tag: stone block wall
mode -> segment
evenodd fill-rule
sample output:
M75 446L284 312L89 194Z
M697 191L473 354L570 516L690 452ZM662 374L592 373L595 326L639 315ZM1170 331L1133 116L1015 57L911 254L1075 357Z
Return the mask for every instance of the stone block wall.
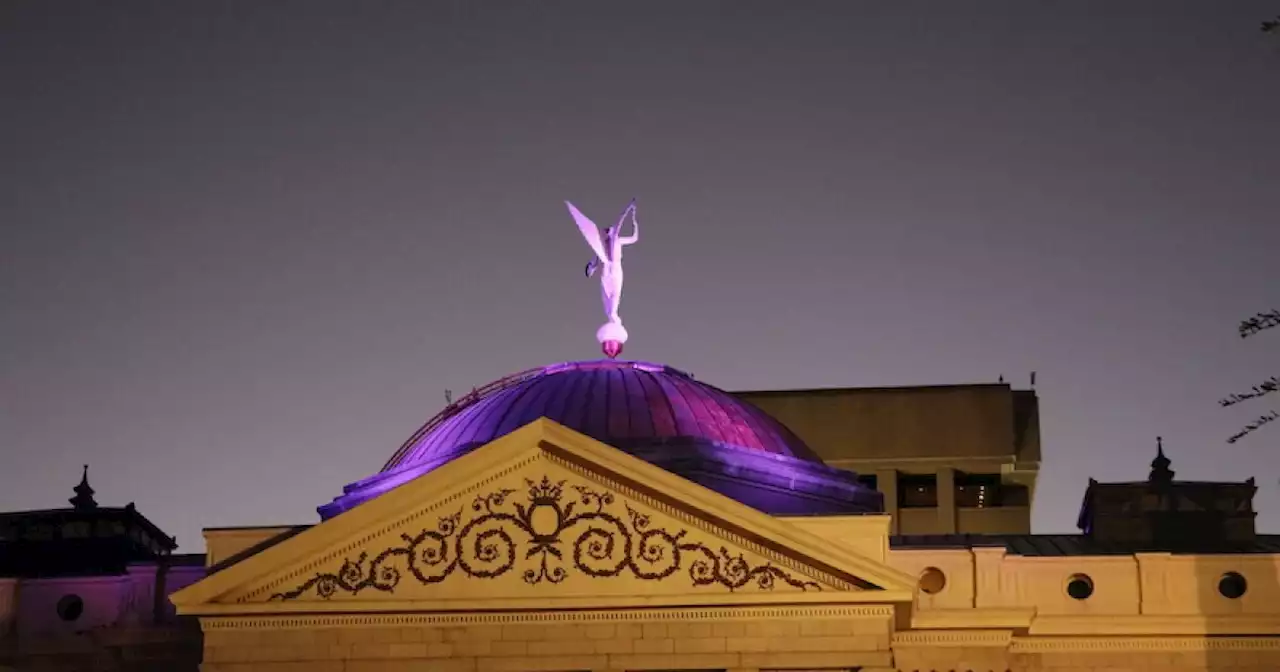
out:
M291 672L337 670L344 672L431 670L435 672L505 672L703 669L728 670L887 668L891 664L889 615L872 618L840 618L770 617L733 619L665 618L656 621L614 619L576 622L538 621L460 624L416 622L410 617L280 619L279 627L262 627L267 619L257 619L257 627L237 627L232 623L206 625L204 672Z

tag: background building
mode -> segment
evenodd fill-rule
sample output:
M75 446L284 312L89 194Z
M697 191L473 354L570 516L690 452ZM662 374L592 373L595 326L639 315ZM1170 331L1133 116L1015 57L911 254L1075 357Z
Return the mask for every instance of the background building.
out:
M89 485L87 465L68 508L0 513L0 665L20 670L196 670L201 654L198 626L192 619L178 617L167 596L205 576L203 555L175 555L176 542L140 513L132 503L116 508L99 506Z
M1005 383L994 384L743 392L735 395L754 404L790 428L828 465L857 472L862 483L882 493L893 533L907 535L968 533L1029 534L1031 510L1041 458L1038 401L1034 390L1015 390Z

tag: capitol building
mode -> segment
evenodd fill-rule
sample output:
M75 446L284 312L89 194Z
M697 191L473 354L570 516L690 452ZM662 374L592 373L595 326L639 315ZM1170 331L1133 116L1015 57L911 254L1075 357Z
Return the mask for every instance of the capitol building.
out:
M171 540L133 507L98 507L85 473L68 509L0 514L0 670L201 670L205 672L571 672L746 671L979 672L1280 669L1280 538L1255 534L1254 484L1177 480L1165 447L1153 438L1151 472L1132 482L1082 482L1078 534L1031 534L1030 519L1042 456L1037 393L1003 383L919 387L727 392L671 366L616 358L627 335L619 322L599 337L608 359L553 364L503 378L452 402L392 451L381 469L335 489L314 521L292 527L206 528L204 556L179 556Z

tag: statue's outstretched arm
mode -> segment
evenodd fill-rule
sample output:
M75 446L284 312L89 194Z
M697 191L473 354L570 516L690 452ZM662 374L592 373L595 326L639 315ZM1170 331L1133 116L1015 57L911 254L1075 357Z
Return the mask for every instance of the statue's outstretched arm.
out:
M631 209L631 216L633 231L631 235L622 237L619 241L624 245L629 245L638 242L639 237L638 228L638 221L636 217L634 204Z

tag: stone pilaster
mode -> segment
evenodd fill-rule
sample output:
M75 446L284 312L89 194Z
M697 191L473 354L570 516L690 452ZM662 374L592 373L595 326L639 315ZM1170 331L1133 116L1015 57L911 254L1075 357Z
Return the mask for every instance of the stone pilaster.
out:
M121 608L120 617L121 622L128 624L150 625L156 622L156 607L157 567L154 563L130 565L127 569L129 580Z
M948 467L937 469L936 475L937 509L939 520L939 531L944 534L954 534L957 530L957 513L955 489L955 470Z
M0 637L4 637L12 632L16 624L17 617L19 580L15 578L0 578Z
M891 535L899 534L898 507L898 472L894 470L879 470L875 472L877 489L883 495L885 511L891 518L890 531Z

